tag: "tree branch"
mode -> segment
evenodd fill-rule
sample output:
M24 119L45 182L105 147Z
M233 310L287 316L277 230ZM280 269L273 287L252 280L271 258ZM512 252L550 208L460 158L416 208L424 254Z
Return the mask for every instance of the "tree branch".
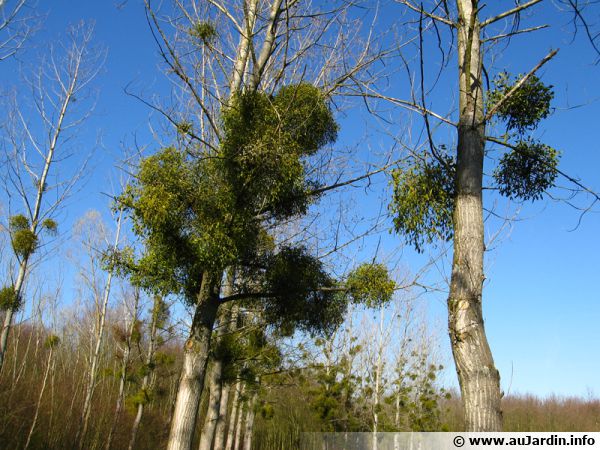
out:
M524 76L507 92L505 96L500 99L487 113L484 119L484 121L490 120L503 103L509 99L530 77L557 54L559 50L551 50L537 65Z

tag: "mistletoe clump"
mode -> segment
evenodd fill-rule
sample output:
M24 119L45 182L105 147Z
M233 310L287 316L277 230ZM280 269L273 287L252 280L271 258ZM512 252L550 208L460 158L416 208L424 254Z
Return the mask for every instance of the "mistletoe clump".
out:
M0 309L5 311L18 309L21 305L21 297L16 292L14 286L5 286L0 289Z
M215 26L212 22L208 21L198 21L188 31L191 36L195 38L201 42L205 45L209 45L214 42L214 41L217 36L217 31Z
M537 76L533 75L515 91L501 103L495 114L506 122L506 126L509 131L515 130L521 135L529 130L534 130L542 119L546 118L551 112L550 104L554 96L553 86L546 86ZM502 100L515 85L522 76L518 76L515 80L506 72L501 72L494 81L495 88L488 92L488 109L491 109Z
M532 140L525 140L519 142L511 151L503 155L493 175L501 194L513 200L535 200L540 199L546 190L553 186L558 173L557 169L559 153L551 147Z
M355 303L362 303L369 307L379 307L391 300L395 290L396 286L395 282L389 278L388 270L383 264L375 263L369 264L362 264L352 271L348 276L346 282L346 286Z
M251 207L255 212L271 214L276 217L283 218L306 212L310 199L307 193L316 187L316 183L306 178L305 159L314 154L324 146L335 141L338 127L324 95L319 89L311 85L303 83L282 88L275 96L256 91L245 91L235 96L223 115L225 135L222 145L223 170L236 198L237 206Z
M452 218L455 194L454 178L455 166L452 158L446 157L443 162L435 161L416 164L405 170L398 168L392 172L393 198L390 207L392 212L395 230L403 235L408 243L414 246L418 252L423 251L423 246L434 242L439 239L447 241L453 237L453 223Z
M35 250L38 244L38 239L35 233L30 228L30 223L28 218L21 214L10 217L9 228L11 235L12 246L15 254L19 257L24 259L29 257Z
M318 333L331 331L341 324L346 308L346 301L336 288L336 282L325 270L321 261L309 254L305 247L283 247L280 251L270 256L264 280L264 291L269 293L269 297L265 297L265 317L268 323L274 324L278 328L291 334L296 329Z

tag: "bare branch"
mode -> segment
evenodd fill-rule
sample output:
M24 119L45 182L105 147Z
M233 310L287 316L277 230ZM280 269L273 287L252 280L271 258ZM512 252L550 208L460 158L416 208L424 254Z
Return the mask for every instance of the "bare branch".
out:
M486 114L484 121L490 120L502 105L506 101L525 83L532 76L544 65L554 57L558 52L558 50L551 50L539 63L517 82Z
M528 3L521 4L516 7L506 11L498 15L488 19L484 20L481 24L481 29L491 24L509 16L519 13L519 12L528 8L542 1L543 0L530 0Z

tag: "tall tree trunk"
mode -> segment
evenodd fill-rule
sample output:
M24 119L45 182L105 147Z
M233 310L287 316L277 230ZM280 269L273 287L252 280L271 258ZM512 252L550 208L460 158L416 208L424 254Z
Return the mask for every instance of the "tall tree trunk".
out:
M160 310L162 301L162 297L155 296L154 299L150 329L150 336L149 340L148 351L145 362L145 366L148 368L153 364L156 347L156 340ZM144 409L144 403L140 402L137 407L136 416L133 423L128 448L128 450L133 450L136 441L137 435L142 418ZM141 388L144 392L148 390L150 386L151 376L151 372L147 370L143 378Z
M50 369L52 365L53 349L54 345L53 344L49 346L49 353L45 371L39 396L35 411L33 420L27 438L26 442L24 446L24 450L28 448L36 426L40 408L43 396L45 390Z
M14 315L17 310L16 306L11 306L6 311L3 326L0 335L0 373L4 363L7 348L9 332L11 328ZM28 264L28 256L21 260L17 277L14 287L15 294L15 298L20 299L22 295L24 282Z
M221 403L221 397L223 362L219 359L215 359L209 371L208 387L210 392L208 404L208 408L204 424L201 432L200 439L199 450L211 450L213 442Z
M239 450L243 431L242 429L244 413L244 395L246 387L245 383L242 383L242 385L239 397L238 404L237 419L235 425L235 435L233 443L233 447L232 450Z
M234 386L234 395L232 401L232 408L229 419L229 423L227 429L227 435L225 447L225 450L232 450L234 444L236 433L236 426L238 418L240 402L240 396L242 388L242 384L238 380Z
M208 408L203 428L201 432L199 450L211 450L215 434L216 428L220 413L221 405L221 395L223 387L222 377L223 375L224 363L221 357L217 354L214 358L209 375L209 397ZM220 309L217 336L217 344L225 334L231 329L232 311L231 306L227 305ZM228 273L227 282L224 288L224 296L226 297L233 294L233 284L235 280L235 274L232 268Z
M184 346L184 361L174 410L172 418L167 450L191 450L197 418L200 400L202 394L210 346L211 335L216 318L219 305L219 287L221 274L214 274L204 273L189 337Z
M372 439L371 446L372 450L378 450L378 444L379 416L380 393L381 387L381 380L383 365L384 316L383 309L380 309L380 315L379 332L377 348L377 355L375 371L375 385L373 395L373 420Z
M218 418L216 423L214 443L213 449L224 449L226 442L226 436L227 414L228 410L229 396L231 389L231 384L223 384L221 391L221 398Z
M254 392L248 403L248 408L244 430L244 439L243 450L251 450L251 446L253 433L253 428L255 416L255 410L258 393Z
M33 204L29 219L31 234L37 238L41 225L39 221L43 218L42 205L47 187L47 180L56 155L57 148L61 137L69 107L79 89L82 82L80 70L91 34L87 33L80 46L76 44L71 49L66 61L69 66L65 79L57 78L60 89L60 94L55 103L56 108L51 115L46 116L47 110L42 114L42 118L49 127L47 151L43 156L44 163L40 173L34 176L37 186L35 200L26 198L25 193L23 199L27 205ZM3 366L7 348L8 338L14 315L20 301L7 309L0 335L0 373ZM19 267L14 286L15 298L20 300L23 294L23 288L28 268L30 253L18 258ZM57 118L51 124L48 120L48 116Z
M449 332L463 400L466 431L502 431L501 397L498 372L495 367L485 332L482 309L484 238L482 195L482 185L485 138L485 127L483 110L482 69L480 46L480 24L477 16L478 0L456 0L459 13L458 31L459 81L460 89L456 185L456 201L454 213L454 249L450 290L448 301L449 317Z
M112 267L108 273L104 288L95 345L90 367L81 417L76 439L79 450L84 448L85 439L87 434L91 412L91 404L97 380L98 371L105 328L107 310L109 301L112 282L113 272ZM123 210L121 208L118 215L116 232L114 241L112 248L113 253L116 253L120 239L120 234L123 216Z
M110 450L116 427L122 411L124 400L126 383L132 344L132 338L136 325L138 314L139 297L140 297L139 289L136 289L134 295L134 305L130 324L127 330L125 345L123 352L123 358L121 366L119 381L119 389L111 426L105 445L105 450ZM126 302L124 302L124 306L126 307Z

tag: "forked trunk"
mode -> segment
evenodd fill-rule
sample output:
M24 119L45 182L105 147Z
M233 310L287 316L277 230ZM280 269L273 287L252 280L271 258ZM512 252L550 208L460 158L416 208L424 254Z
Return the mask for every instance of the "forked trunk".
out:
M485 333L482 308L484 241L482 186L485 137L485 126L483 110L482 69L480 46L480 24L477 17L478 2L474 0L456 0L459 13L458 30L459 79L460 91L456 185L456 201L454 213L454 248L450 292L448 300L449 316L449 332L463 400L466 431L502 431L501 396L498 371L495 366Z
M184 361L174 410L172 418L167 450L191 450L203 386L210 347L211 336L219 305L219 288L220 274L217 276L205 273L203 279L189 337L184 346Z

